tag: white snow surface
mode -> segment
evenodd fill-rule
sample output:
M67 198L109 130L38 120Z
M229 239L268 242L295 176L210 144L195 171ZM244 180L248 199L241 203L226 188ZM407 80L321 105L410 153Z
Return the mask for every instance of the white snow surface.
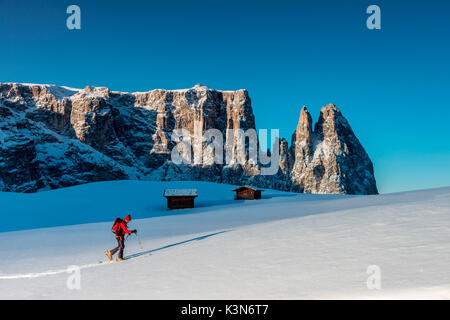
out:
M198 193L197 189L165 189L164 192L164 196L197 196L198 194Z
M69 97L81 92L85 94L89 94L83 89L79 88L74 88L66 86L60 86L52 84L23 83L13 82L5 82L5 84L28 86L44 87L50 91L59 100L64 98ZM125 94L145 94L149 92L157 90L164 91L169 91L174 92L185 93L191 90L204 91L211 90L220 92L231 93L239 91L246 91L246 89L228 90L220 90L212 89L206 86L197 86L197 85L191 88L179 89L151 89L148 91L129 92L113 90L110 91L114 93ZM92 88L103 89L107 90L107 87L99 87L91 86Z
M56 99L61 100L65 98L71 97L73 95L83 90L79 89L65 86L58 86L51 84L46 84L24 83L20 83L8 82L4 84L17 85L18 85L34 87L41 87L45 88L51 92L55 97Z
M0 299L282 299L450 299L450 187L437 189L372 196L314 195L265 190L262 200L234 201L233 186L204 182L187 182L114 181L95 183L33 194L0 193L2 228L0 235L1 252L0 267ZM116 246L110 230L114 219L129 214L133 217L128 227L138 229L138 235L142 241L142 248L133 234L126 242L125 255L129 260L121 263L99 264L100 260L106 261L105 251ZM163 190L170 188L197 188L196 208L167 211ZM381 272L381 289L367 289L367 267L377 265ZM72 275L66 271L72 264L80 267L81 290L69 290L66 283Z

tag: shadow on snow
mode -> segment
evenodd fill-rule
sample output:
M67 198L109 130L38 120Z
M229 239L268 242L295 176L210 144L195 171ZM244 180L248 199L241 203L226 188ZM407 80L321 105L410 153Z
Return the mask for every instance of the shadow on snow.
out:
M216 232L214 233L198 237L183 241L168 245L159 248L133 254L125 257L125 259L129 259L138 257L143 255L150 254L153 252L159 251L165 249L183 244L194 241L202 240L213 236L227 232L231 231L230 230L226 230L224 231Z

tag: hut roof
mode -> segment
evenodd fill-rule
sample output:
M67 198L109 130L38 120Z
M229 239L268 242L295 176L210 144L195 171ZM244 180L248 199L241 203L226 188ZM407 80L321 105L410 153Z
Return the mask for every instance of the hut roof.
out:
M188 196L197 197L198 195L197 189L165 189L164 192L163 196L166 197L183 197Z
M245 189L249 189L253 191L257 191L257 189L251 188L253 187L246 186L243 186L236 188L231 191L235 191L237 192ZM263 191L264 190L260 190L258 189L259 191Z

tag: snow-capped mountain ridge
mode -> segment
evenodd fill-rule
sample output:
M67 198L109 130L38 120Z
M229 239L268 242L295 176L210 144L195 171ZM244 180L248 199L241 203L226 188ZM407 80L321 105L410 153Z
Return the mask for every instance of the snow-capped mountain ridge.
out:
M280 169L276 175L261 176L261 165L249 163L238 164L237 138L227 138L226 131L255 129L255 119L247 90L227 91L214 90L202 85L180 90L168 90L158 89L147 92L131 93L112 91L104 87L88 87L80 89L50 85L6 83L0 85L0 191L31 192L58 188L98 181L135 179L158 180L201 180L233 184L246 184L262 187L311 193L331 193L372 194L377 192L372 163L343 116L335 106L329 105L323 108L314 132L300 132L289 147L285 139L281 140ZM194 135L195 123L202 123L202 130L213 128L219 130L225 138L224 147L231 146L231 162L226 164L176 165L171 160L171 151L176 143L170 139L174 129L184 128ZM207 146L205 142L202 146L202 153L207 154Z

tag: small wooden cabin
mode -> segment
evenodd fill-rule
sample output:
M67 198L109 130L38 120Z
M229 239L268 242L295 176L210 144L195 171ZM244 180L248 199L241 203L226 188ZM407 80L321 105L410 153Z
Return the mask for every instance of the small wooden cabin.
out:
M250 187L246 186L241 186L241 187L231 190L236 192L235 198L233 199L238 200L250 200L261 199L261 190L254 189Z
M163 195L167 200L167 208L170 209L194 208L194 199L198 196L197 189L165 189Z

